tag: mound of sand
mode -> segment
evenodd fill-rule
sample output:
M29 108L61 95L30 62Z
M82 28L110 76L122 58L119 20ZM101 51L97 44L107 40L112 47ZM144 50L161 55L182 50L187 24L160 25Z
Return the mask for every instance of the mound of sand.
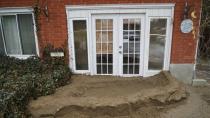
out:
M134 78L125 78L109 76L73 76L73 81L71 84L61 88L57 90L55 94L53 95L42 97L37 100L31 102L29 106L30 111L34 117L47 117L70 118L126 118L133 117L139 118L140 115L143 118L156 118L160 117L157 110L160 110L162 105L169 104L179 101L187 97L186 91L184 86L180 83L175 80L168 72L162 72L156 76L145 78L136 77Z

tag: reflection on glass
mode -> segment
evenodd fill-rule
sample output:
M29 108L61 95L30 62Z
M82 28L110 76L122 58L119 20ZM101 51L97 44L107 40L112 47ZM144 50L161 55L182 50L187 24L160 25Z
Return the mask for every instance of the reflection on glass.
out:
M139 74L140 56L140 38L141 30L140 32L141 20L139 19L123 19L123 74Z
M5 53L5 49L3 39L1 28L0 29L0 55L4 55Z
M96 52L97 70L97 74L112 74L113 68L112 70L113 62L113 56L112 58L113 52L113 20L111 19L97 19L96 22Z
M113 32L112 31L108 31L108 42L112 42L113 40Z
M87 40L87 32L86 21L84 20L74 20L73 23L74 35L75 55L76 66L76 70L88 70L88 57Z
M102 30L101 27L101 20L97 19L96 22L96 30Z
M5 43L8 55L9 54L13 54L17 55L20 54L18 55L22 54L20 43L20 41L19 37L17 24L16 20L16 16L10 15L12 16L3 16L2 19L3 30Z
M101 43L101 41L102 35L101 37L102 33L100 31L96 31L96 41L97 43Z
M33 25L32 16L31 14L19 14L18 17L19 28L21 40L23 52L23 54L36 54L35 38L34 33Z
M150 33L150 37L149 54L149 64L148 66L149 70L159 70L163 69L164 61L165 42L166 35L166 31L167 19L152 19L150 23L151 23Z
M150 34L154 34L165 35L166 33L166 25L167 19L151 19L151 23L150 21L151 25Z
M102 31L102 42L106 42L105 43L107 42L108 32L106 31Z

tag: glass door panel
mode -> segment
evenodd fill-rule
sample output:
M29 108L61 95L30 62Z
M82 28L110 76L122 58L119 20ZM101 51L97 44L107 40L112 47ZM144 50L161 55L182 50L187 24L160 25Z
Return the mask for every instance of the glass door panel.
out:
M74 37L74 41L75 53L74 51L75 55L75 60L76 70L88 70L88 50L87 45L88 47L87 42L87 31L86 20L75 20L73 21Z
M148 69L151 70L162 70L164 66L165 47L166 37L167 20L166 18L152 18L150 21L150 37L149 52L149 56Z
M139 65L140 67L140 48L141 30L141 19L139 18L129 18L127 19L123 19L123 74L139 74L140 70Z
M112 74L113 72L113 19L97 19L95 20L96 28L95 26L96 30L96 62L97 74Z

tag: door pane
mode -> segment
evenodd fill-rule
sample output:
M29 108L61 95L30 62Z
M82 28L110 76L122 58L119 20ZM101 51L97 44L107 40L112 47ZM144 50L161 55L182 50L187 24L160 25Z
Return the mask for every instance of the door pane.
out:
M159 70L163 69L164 61L165 42L166 38L166 31L167 23L167 19L153 19L149 22L151 23L150 27L151 25L150 32L150 37L149 54L149 63L148 68L152 70Z
M135 68L135 72L133 73L138 74L139 74L139 65L135 65L134 68Z
M97 74L102 74L102 65L101 64L97 64Z
M75 56L76 66L76 70L88 70L88 56L87 39L87 33L86 20L75 20L73 21L74 37L74 42Z
M5 43L8 55L9 54L21 54L21 48L18 29L17 27L16 16L3 16L2 18L2 22L4 35Z
M5 49L3 40L1 27L0 25L0 55L4 55L5 53Z
M135 67L140 65L140 42L141 36L140 38L141 30L141 19L123 19L123 74L139 74L139 67Z
M97 57L96 61L97 65L97 74L112 74L113 70L112 66L113 66L113 33L113 20L111 19L96 19L96 52Z
M27 54L31 55L32 54L36 54L36 50L35 39L33 26L32 15L30 14L20 14L19 16L18 14L18 19L19 27L21 42L22 44L23 54Z

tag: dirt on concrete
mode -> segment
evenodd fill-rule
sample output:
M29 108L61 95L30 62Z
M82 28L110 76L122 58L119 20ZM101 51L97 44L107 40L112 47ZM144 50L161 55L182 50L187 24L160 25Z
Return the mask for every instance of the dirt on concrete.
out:
M189 95L187 99L183 101L178 103L165 106L164 110L161 113L161 117L164 118L210 118L210 88L209 86L203 87L197 87L187 86L187 90Z
M142 78L138 77L132 78L127 78L108 76L86 76L78 75L72 76L73 80L71 84L64 87L58 89L55 94L43 97L42 97L37 100L32 101L29 106L29 109L33 117L45 117L68 118L163 118L163 116L167 118L166 108L171 105L186 98L187 94L186 89L184 85L178 82L167 72L162 72L155 76L147 78Z

